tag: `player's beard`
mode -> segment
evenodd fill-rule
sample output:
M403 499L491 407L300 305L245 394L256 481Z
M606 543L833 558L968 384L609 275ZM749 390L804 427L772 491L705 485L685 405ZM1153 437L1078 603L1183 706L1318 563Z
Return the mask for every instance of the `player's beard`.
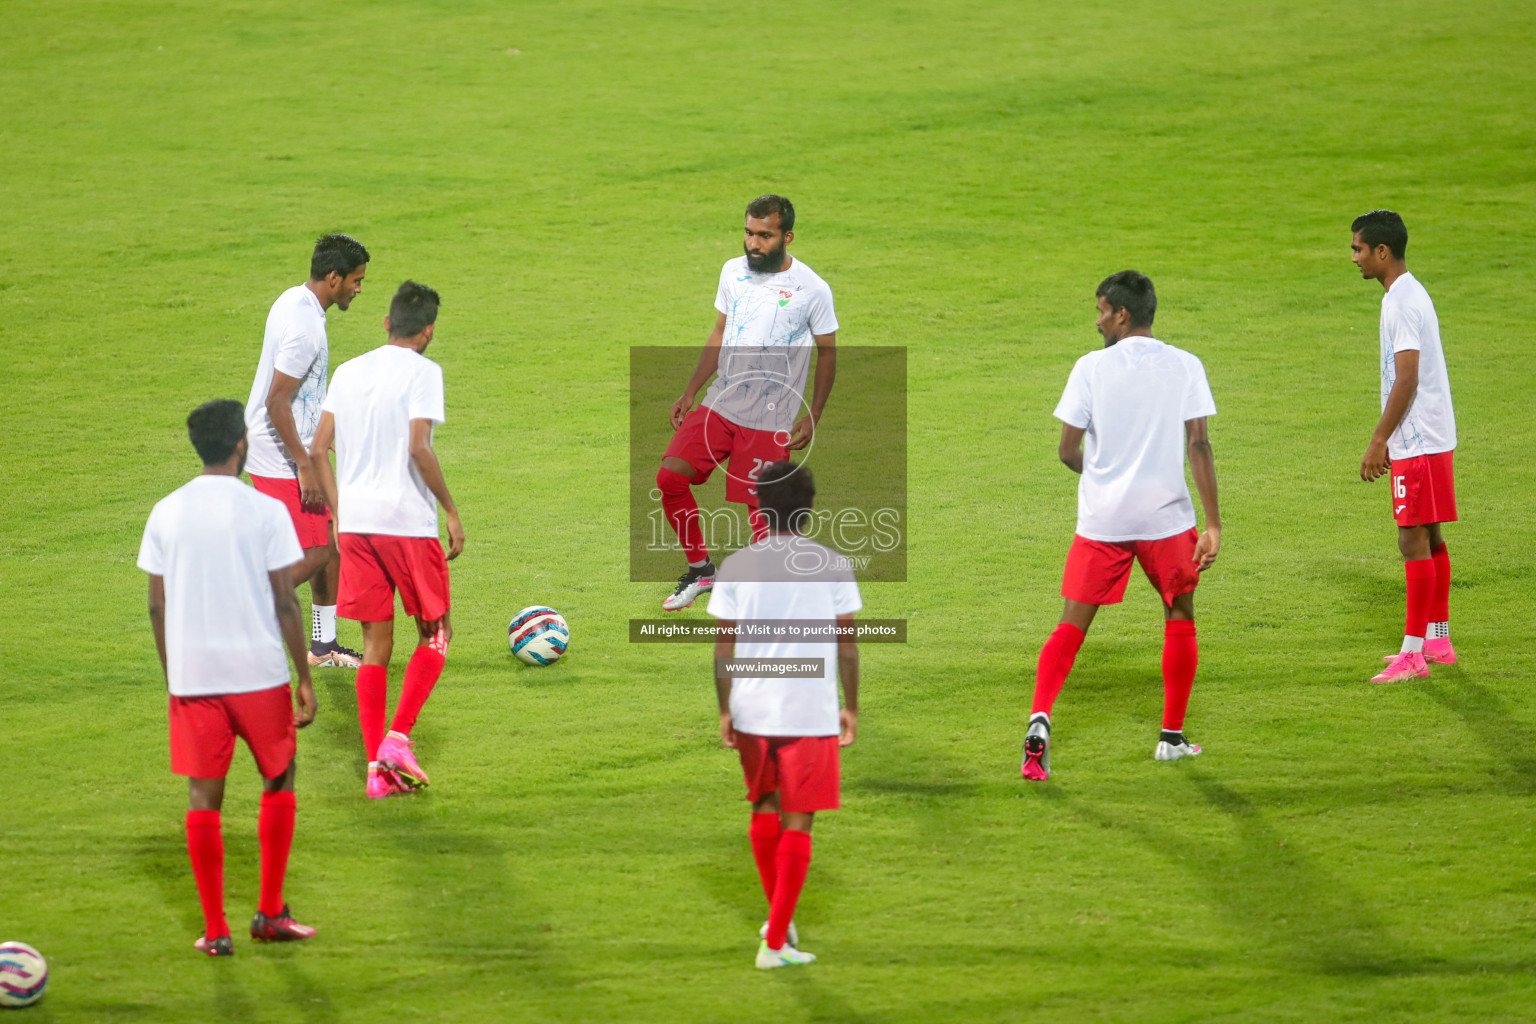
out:
M749 270L758 273L775 273L781 270L785 262L786 248L782 241L777 247L762 254L755 254L743 246L748 264Z

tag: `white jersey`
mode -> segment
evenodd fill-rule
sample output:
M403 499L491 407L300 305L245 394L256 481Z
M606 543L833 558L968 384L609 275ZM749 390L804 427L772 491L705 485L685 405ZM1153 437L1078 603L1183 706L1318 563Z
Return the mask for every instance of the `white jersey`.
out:
M245 693L289 682L288 662L277 618L269 573L301 561L303 553L284 503L251 489L232 476L202 474L157 503L148 519L137 562L141 569L164 578L166 660L170 694L182 697Z
M246 471L253 476L293 479L297 474L295 464L272 423L266 405L275 370L300 380L290 402L300 441L307 448L313 441L325 396L328 367L328 343L325 329L326 315L317 297L306 285L299 285L285 291L274 303L267 318L260 359L245 411L249 448Z
M1402 420L1388 441L1388 455L1395 460L1450 451L1456 447L1456 428L1446 361L1441 342L1436 311L1428 293L1412 274L1404 272L1383 296L1380 324L1381 363L1381 403L1384 411L1396 376L1395 353L1407 350L1419 351L1419 379L1417 391Z
M323 406L335 419L335 434L338 532L438 538L437 500L419 474L409 453L411 420L426 419L437 425L445 421L443 374L440 365L409 348L387 344L338 366Z
M1135 336L1082 356L1075 364L1054 415L1069 425L1086 429L1083 469L1079 485L1077 534L1089 539L1110 542L1159 539L1180 534L1197 524L1185 476L1185 422L1217 413L1203 366L1198 357L1150 337Z
M839 615L857 612L863 604L847 558L805 537L772 534L732 554L721 563L711 592L708 614L731 621L796 619L830 623ZM747 641L738 637L734 648L736 658L822 658L824 663L821 678L734 678L729 708L736 730L763 736L832 736L840 733L836 642Z
M831 290L824 280L803 262L795 258L784 272L769 274L750 271L745 255L725 262L720 277L714 308L727 317L717 375L701 403L725 418L751 429L789 431L811 400L805 389L815 336L831 334L838 330Z

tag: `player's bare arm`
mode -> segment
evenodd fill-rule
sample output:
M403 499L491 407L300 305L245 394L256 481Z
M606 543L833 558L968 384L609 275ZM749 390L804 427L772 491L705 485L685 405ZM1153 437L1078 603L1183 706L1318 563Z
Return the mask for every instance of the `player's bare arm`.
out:
M163 674L169 687L165 629L165 601L164 578L159 575L149 575L148 609Z
M720 667L725 661L735 657L735 620L719 619L717 623L717 637L715 646L716 684L722 745L728 748L736 748L737 740L730 708L732 678L722 672Z
M1064 423L1058 447L1058 454L1060 461L1075 473L1081 474L1083 470L1083 440L1086 432L1085 428L1077 427Z
M692 410L698 393L717 372L723 335L727 319L725 314L719 313L715 324L707 339L698 363L686 386L683 395L673 404L670 414L670 421L674 430L680 428L688 413Z
M323 499L333 512L332 529L332 544L336 544L336 514L338 509L336 481L330 460L330 451L334 442L335 430L334 414L328 411L322 413L309 454L309 461Z
M798 450L807 446L811 441L835 382L836 370L836 331L826 335L813 335L817 350L817 361L812 400L809 413L799 418L794 424L789 441L784 445L787 450Z
M839 747L850 747L855 741L857 729L859 677L859 654L856 637L856 627L854 614L837 615L839 630L837 655L839 674L843 692L843 704L840 714L840 727Z
M275 370L266 402L266 409L284 447L295 464L301 493L301 503L311 511L317 511L324 501L324 496L316 480L311 464L310 453L303 447L292 412L291 401L302 380Z
M431 444L433 422L429 419L421 418L411 420L410 457L423 481L445 511L450 544L446 559L451 561L461 554L465 545L465 537L459 515L450 493Z
M273 592L274 608L284 641L295 666L298 682L295 691L296 708L295 715L295 726L302 729L314 720L317 708L308 661L308 646L301 609L292 579L292 566L268 572Z
M1388 440L1404 418L1417 393L1419 380L1419 350L1405 350L1394 354L1395 378L1385 407L1361 463L1360 472L1361 479L1369 482L1388 473L1390 468L1390 458L1388 452Z
M1205 527L1196 544L1194 560L1202 572L1211 567L1219 551L1221 526L1213 452L1209 441L1207 421L1205 417L1185 421L1188 458L1205 517Z

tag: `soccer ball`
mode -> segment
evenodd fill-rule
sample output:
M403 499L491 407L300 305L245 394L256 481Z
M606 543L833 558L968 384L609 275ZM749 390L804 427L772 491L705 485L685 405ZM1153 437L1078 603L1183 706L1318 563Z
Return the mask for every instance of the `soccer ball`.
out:
M517 613L508 626L508 641L511 652L520 660L530 665L548 665L558 660L566 651L569 641L569 628L564 618L554 609L544 606L530 606Z
M22 942L9 941L0 944L0 1007L15 1008L30 1006L43 996L48 980L48 968L45 960L36 949Z

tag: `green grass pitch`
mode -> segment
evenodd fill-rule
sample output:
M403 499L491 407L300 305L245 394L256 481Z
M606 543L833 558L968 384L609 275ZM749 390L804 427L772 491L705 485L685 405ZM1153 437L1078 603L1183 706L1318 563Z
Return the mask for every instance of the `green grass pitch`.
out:
M1536 1019L1536 717L1529 292L1536 252L1536 32L1528 3L1124 2L781 3L747 8L680 0L280 5L12 0L0 36L0 304L7 361L0 396L1 709L0 938L31 941L52 961L52 992L22 1020L42 1022L963 1021L1511 1021ZM470 541L454 570L456 635L446 674L416 734L435 787L417 800L365 803L349 675L320 672L321 719L300 740L299 826L288 896L320 938L210 964L189 949L201 923L180 830L186 788L168 772L161 687L135 557L148 508L196 470L182 420L203 399L246 395L268 304L302 276L314 236L352 231L374 251L366 291L330 324L333 365L379 343L387 296L407 276L434 284L446 299L432 354L445 368L450 416L437 441ZM750 967L761 910L733 755L717 748L707 648L627 643L627 619L655 615L665 586L628 582L629 347L702 343L720 262L739 252L740 208L768 189L793 196L801 213L794 250L833 285L845 344L908 347L908 581L866 587L867 616L909 619L910 644L866 647L861 738L845 759L845 810L824 816L799 921L815 967L763 975ZM1016 773L1035 655L1055 620L1076 482L1056 461L1053 407L1074 357L1093 346L1092 286L1127 265L1151 274L1162 298L1156 333L1204 358L1221 413L1212 423L1226 526L1222 559L1198 592L1203 655L1188 726L1208 752L1195 763L1156 765L1158 616L1144 583L1100 619L1058 704L1054 780L1026 787ZM1378 289L1348 264L1349 219L1379 205L1401 210L1412 233L1408 261L1438 303L1457 402L1462 523L1450 528L1458 666L1396 688L1362 684L1399 636L1403 585L1384 490L1355 476L1376 413ZM237 929L256 901L256 777L242 754L226 806L229 913ZM502 638L510 614L532 602L559 607L574 630L570 656L547 671L514 665ZM822 430L841 430L835 393Z

